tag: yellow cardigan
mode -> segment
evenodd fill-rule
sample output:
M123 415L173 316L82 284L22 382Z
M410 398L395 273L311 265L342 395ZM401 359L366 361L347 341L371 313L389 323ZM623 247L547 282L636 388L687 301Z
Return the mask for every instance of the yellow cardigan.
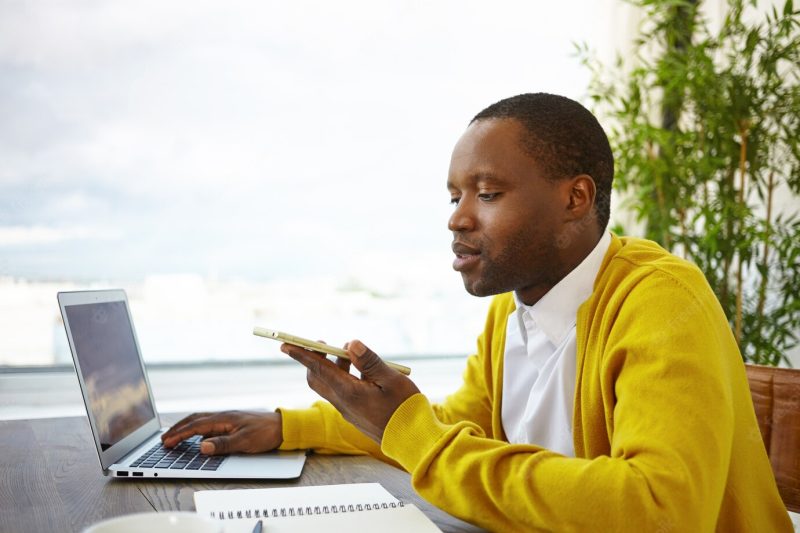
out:
M440 405L432 405L422 393L411 397L396 410L387 426L380 447L344 420L329 403L319 402L307 410L283 410L283 449L312 448L323 453L369 453L410 471L413 486L422 497L451 514L494 531L767 532L792 531L791 523L779 495L757 423L742 360L723 312L699 269L646 240L613 237L596 280L592 296L577 310L577 370L573 420L574 458L568 458L537 446L506 443L501 420L502 368L507 317L515 309L511 293L494 297L476 355L469 357L462 387Z

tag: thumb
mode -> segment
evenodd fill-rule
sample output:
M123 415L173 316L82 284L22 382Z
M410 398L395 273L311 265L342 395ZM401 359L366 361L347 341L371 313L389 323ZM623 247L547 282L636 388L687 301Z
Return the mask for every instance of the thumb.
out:
M207 438L202 441L200 445L200 452L205 455L226 454L230 452L231 440L229 436L224 435L216 437Z
M389 368L381 358L360 341L355 340L348 343L347 352L353 364L361 373L363 378L373 382L377 382L386 377L388 373L395 372Z

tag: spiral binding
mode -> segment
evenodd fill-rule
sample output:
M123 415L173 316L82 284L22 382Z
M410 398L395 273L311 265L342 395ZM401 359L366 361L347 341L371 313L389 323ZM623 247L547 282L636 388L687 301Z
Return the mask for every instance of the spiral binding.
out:
M215 512L211 511L210 515L212 519L217 519L221 520L230 519L249 519L289 517L315 515L368 511L404 507L404 502L400 501L399 502L383 503L348 504L315 506L254 509Z

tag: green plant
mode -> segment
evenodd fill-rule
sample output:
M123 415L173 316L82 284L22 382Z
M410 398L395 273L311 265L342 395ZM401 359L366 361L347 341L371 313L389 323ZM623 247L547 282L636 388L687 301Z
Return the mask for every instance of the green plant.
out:
M593 74L589 92L596 112L608 123L617 164L616 186L645 227L645 236L695 262L705 274L729 320L745 361L774 365L787 361L785 353L797 344L800 325L800 37L800 14L790 1L761 15L752 1L729 0L727 15L719 31L713 32L695 0L640 0L633 2L643 10L642 32L634 43L633 66L618 58L614 67L606 67L595 59L586 45L578 46L579 56Z

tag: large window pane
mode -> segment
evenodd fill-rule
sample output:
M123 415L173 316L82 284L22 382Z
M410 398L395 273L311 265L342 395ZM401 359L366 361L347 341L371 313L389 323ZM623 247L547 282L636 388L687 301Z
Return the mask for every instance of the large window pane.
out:
M450 150L472 115L493 101L523 91L547 91L582 98L588 75L571 55L574 41L606 39L616 28L602 24L605 3L482 2L117 2L0 2L0 365L44 365L70 361L54 294L61 289L123 287L128 289L142 348L148 361L278 357L278 348L249 334L257 324L339 344L358 336L383 355L465 354L472 350L488 302L467 296L450 265L446 179Z

